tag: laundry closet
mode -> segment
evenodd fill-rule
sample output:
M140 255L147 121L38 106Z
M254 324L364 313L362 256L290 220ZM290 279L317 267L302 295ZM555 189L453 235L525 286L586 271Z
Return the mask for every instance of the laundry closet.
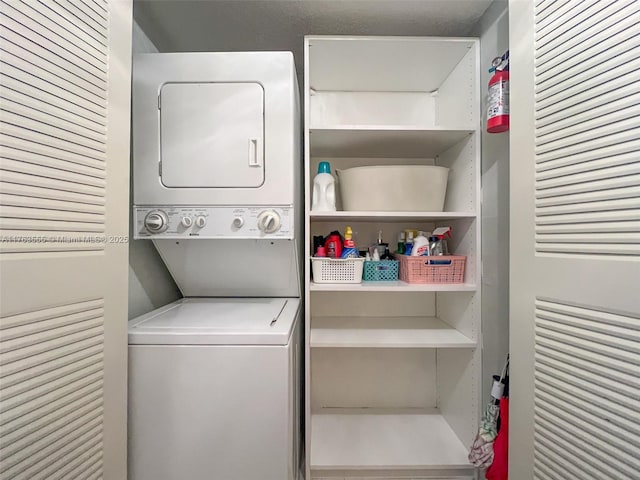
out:
M302 11L314 25L307 31L295 24L284 47L276 28L261 27L272 34L252 48L250 36L230 32L209 40L205 30L183 35L170 24L171 36L163 36L156 14L168 22L171 3L165 9L143 2L136 4L138 22L134 31L140 53L154 51L153 38L159 51L215 50L216 41L221 43L220 50L287 49L294 51L300 87L303 126L300 181L304 188L304 280L301 290L304 306L304 402L300 407L304 435L299 468L306 478L475 478L476 471L466 458L485 403L482 356L482 126L487 63L507 50L508 25L505 3L474 5L474 18L466 18L456 6L440 13L443 23L448 15L461 15L460 24L444 28L437 19L439 10L427 7L431 27L399 24L385 28L383 16L393 11L407 21L410 8L383 2L374 14L378 27L368 22L334 35L339 2L323 2L323 10ZM437 227L451 227L450 251L466 262L462 280L452 284L415 284L398 281L343 284L314 281L310 260L314 253L313 238L335 230L342 232L349 226L361 251L381 235L395 250L398 233L406 228L432 232ZM359 166L436 165L448 168L447 194L442 211L420 211L410 205L393 211L345 211L339 199L337 212L316 212L311 209L312 183L320 162L329 162L333 172ZM487 352L486 371L498 373L506 353L507 320L494 312L490 327L499 332L494 351ZM507 165L508 133L487 142L494 145L495 163L484 173L504 183ZM232 24L250 13L250 7L233 7L230 2L214 2L208 8L226 17L215 21ZM274 12L286 15L287 2L275 2L272 8L251 4L280 26ZM490 253L506 262L508 250L498 251L498 232L488 233ZM496 285L489 303L498 306L507 297L496 288L508 280L495 273ZM486 35L492 36L492 51L482 52L482 14L491 6L484 18ZM485 211L486 216L508 215L504 204ZM355 21L360 15L354 2L349 7Z
M638 406L640 395L640 195L640 97L640 3L634 0L300 0L45 0L0 1L0 478L10 480L177 480L477 480L485 476L467 457L489 401L492 383L510 351L509 398L502 398L502 426L509 419L509 477L515 480L637 480L640 472ZM406 171L448 174L442 208L416 208L403 185L419 185L419 175L387 190L405 194L406 209L393 205L379 172ZM495 134L487 133L487 104L496 56L505 61L509 57L510 130ZM442 258L387 256L417 232L440 232L430 247ZM337 179L337 210L314 208L314 177L329 172ZM376 186L344 192L345 185L362 172L377 173ZM359 253L365 258L326 258L340 235L349 254ZM406 275L411 261L432 275L427 283Z

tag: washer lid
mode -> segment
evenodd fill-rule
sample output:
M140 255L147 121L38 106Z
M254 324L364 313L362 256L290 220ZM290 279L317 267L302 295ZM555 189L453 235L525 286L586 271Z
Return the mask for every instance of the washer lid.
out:
M287 345L299 307L299 299L295 298L184 298L133 320L129 321L129 345Z

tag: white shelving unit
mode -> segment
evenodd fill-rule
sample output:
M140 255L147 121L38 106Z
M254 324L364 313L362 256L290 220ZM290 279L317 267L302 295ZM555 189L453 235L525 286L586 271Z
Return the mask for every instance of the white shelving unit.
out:
M473 479L476 473L466 458L480 417L480 253L479 42L472 38L314 36L305 38L305 213L306 257L311 257L312 237L351 226L360 248L375 241L379 230L393 247L399 231L409 228L430 231L437 226L452 225L454 236L448 245L453 253L467 256L464 284L410 284L403 282L364 282L357 284L315 284L307 268L305 283L306 370L305 375L306 479L404 478ZM332 171L366 165L440 165L450 168L444 212L386 211L343 211L338 201L338 212L310 212L312 181L320 161L330 161Z

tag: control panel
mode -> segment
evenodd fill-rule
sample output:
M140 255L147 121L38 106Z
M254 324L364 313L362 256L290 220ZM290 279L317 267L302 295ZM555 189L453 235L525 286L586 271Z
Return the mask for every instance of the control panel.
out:
M277 206L271 207L196 207L149 206L145 207L134 207L134 238L158 238L173 239L202 238L206 239L221 238L252 239L274 238L289 239L293 238L293 208Z

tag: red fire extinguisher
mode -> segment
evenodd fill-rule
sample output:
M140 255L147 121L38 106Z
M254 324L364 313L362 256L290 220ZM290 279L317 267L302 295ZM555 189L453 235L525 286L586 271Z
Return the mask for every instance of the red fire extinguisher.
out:
M488 82L487 120L487 132L492 133L500 133L509 130L509 68L508 51L501 57L497 57L492 63L492 68L489 72L495 72Z

